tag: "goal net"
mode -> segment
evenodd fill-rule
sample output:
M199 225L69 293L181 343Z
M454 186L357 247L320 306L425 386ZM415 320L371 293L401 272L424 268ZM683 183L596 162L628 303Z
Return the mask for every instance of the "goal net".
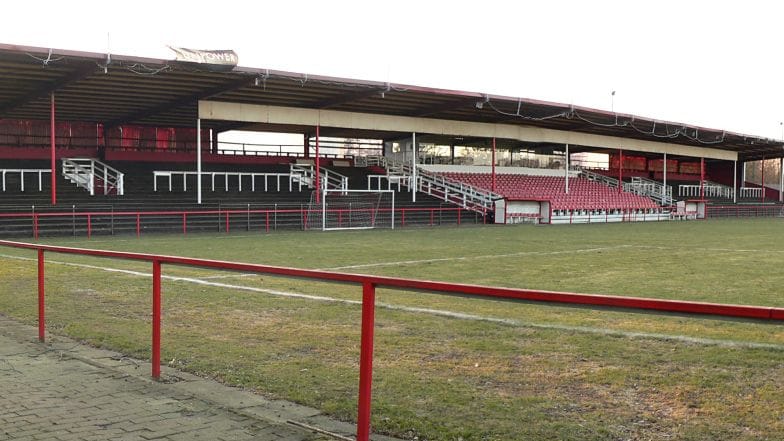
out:
M307 213L307 229L338 230L384 228L394 229L394 191L386 190L354 190L324 189L317 203L315 190L311 195L311 199Z

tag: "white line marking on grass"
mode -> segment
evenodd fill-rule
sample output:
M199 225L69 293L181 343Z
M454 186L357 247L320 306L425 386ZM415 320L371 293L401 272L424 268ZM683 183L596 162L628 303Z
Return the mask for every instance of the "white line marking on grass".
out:
M614 336L635 339L651 339L684 343L737 348L766 349L784 350L784 344L749 342L721 339L705 338L655 333L627 331L606 328L540 323L524 322L519 320L485 316L438 309L414 307L377 302L376 306L391 310L432 315L463 320L480 321L511 326L592 334L604 336ZM283 291L254 287L214 282L196 278L161 275L163 279L191 283L208 286L261 293L284 297L353 305L361 305L361 301ZM92 269L141 277L152 277L151 273L130 270L51 260L47 260L48 263L74 267ZM1 258L29 261L35 261L38 259L11 255L0 254Z
M257 276L260 274L250 273L236 273L234 274L227 274L201 277L201 279L206 280L220 279L233 278L239 278Z
M618 245L618 246L554 251L530 251L511 253L486 255L466 256L438 258L414 260L383 262L372 263L341 266L325 268L321 268L318 270L336 270L355 269L386 266L397 266L415 264L451 261L466 261L484 259L502 258L532 255L552 255L578 253L587 253L627 248L632 245Z
M216 282L212 282L197 278L163 275L160 277L167 280L187 282L192 283L209 286L232 289L256 292L270 294L278 296L324 301L339 302L353 304L361 304L360 301L345 300L328 297L280 291L240 285L234 285ZM141 277L152 277L152 273L131 270L99 266L52 260L46 260L46 263L56 264L80 268L92 269ZM30 261L37 261L37 259L25 257L0 254L0 257L19 260Z
M628 245L632 247L639 248L663 250L671 250L691 252L696 251L723 252L756 253L772 253L779 254L784 253L784 250L771 250L749 249L740 249L718 248L705 248L683 247L662 246L642 245Z

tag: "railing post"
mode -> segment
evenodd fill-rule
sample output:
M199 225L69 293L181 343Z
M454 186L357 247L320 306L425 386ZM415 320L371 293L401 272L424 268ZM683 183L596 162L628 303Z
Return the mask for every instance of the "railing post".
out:
M40 342L45 342L45 296L44 273L44 252L42 249L38 249L37 258L38 256L38 337Z
M34 238L36 241L39 237L39 217L37 213L33 213L33 228Z
M362 310L360 365L357 428L357 441L368 441L370 433L371 399L372 385L373 344L374 332L375 290L375 284L366 281L363 285Z
M161 328L161 262L158 260L153 260L153 278L152 313L152 351L151 355L152 371L152 377L156 379L160 378L160 350Z

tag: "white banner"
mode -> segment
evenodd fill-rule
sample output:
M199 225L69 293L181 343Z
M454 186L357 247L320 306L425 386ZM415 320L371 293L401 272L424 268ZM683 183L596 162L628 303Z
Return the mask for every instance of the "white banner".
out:
M219 66L221 70L225 69L229 70L238 64L238 55L232 50L198 50L183 48L168 46L176 55L175 61L199 64Z

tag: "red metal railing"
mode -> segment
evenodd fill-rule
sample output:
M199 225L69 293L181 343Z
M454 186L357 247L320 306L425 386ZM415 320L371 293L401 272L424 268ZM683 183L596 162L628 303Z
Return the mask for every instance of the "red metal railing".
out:
M496 287L335 272L183 257L55 246L0 240L0 246L36 250L38 254L38 309L39 341L45 341L44 253L49 252L151 262L153 267L152 278L152 377L160 378L161 320L161 270L163 264L277 275L282 276L358 285L363 286L361 330L357 441L369 440L370 426L375 302L375 289L379 287L430 292L444 294L490 298L632 309L757 319L761 320L784 321L784 308L725 304L632 297L627 297Z
M784 206L779 204L755 205L737 204L739 205L706 205L706 218L759 217L777 217L784 214Z
M135 232L138 238L142 231L142 222L145 217L149 218L159 216L182 217L182 233L187 235L188 229L187 222L189 216L205 216L210 215L223 218L224 230L227 234L231 230L230 217L238 215L246 216L259 215L264 218L264 222L258 225L259 230L271 231L270 216L285 215L295 215L299 220L299 226L303 229L309 229L307 220L310 213L322 214L320 208L313 209L303 207L301 208L239 209L193 210L135 211L33 212L9 213L0 213L0 219L30 219L33 238L38 239L41 231L41 219L50 218L65 218L80 219L80 227L84 226L88 238L92 236L93 228L93 219L98 217L118 220L125 218L135 220ZM394 217L395 227L406 227L407 213L410 225L413 213L418 213L428 218L425 224L432 226L440 223L441 215L445 213L456 213L456 223L459 227L463 222L462 207L401 207L394 209ZM347 213L363 211L362 209L329 209L327 214L338 214L338 219L348 218ZM383 213L390 213L391 208L381 208L377 211ZM155 226L155 224L148 224L145 226ZM482 216L482 224L486 220Z

